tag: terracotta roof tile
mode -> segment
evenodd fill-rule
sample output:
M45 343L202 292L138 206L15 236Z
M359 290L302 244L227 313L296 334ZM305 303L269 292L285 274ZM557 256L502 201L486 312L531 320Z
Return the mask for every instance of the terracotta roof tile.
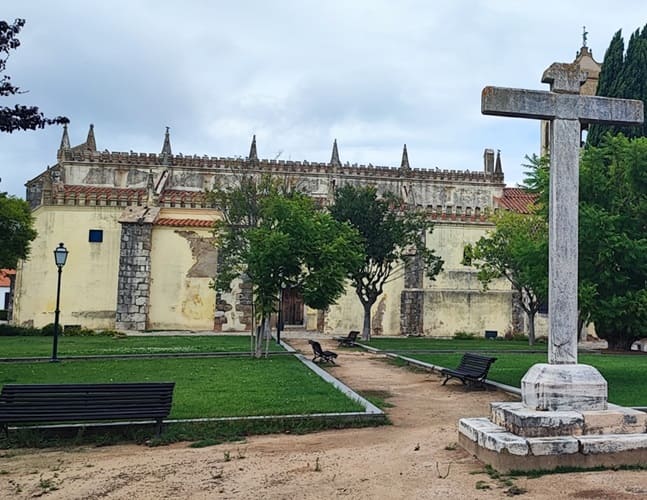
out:
M532 208L538 196L528 192L521 188L504 188L504 192L502 197L495 197L495 200L500 207L518 213L528 214L532 212Z
M10 285L10 280L9 276L11 275L15 275L16 271L12 269L0 269L0 287L9 287Z
M167 218L158 218L154 225L164 226L179 227L202 227L209 228L213 226L213 221L209 220L194 219L188 218L179 219Z

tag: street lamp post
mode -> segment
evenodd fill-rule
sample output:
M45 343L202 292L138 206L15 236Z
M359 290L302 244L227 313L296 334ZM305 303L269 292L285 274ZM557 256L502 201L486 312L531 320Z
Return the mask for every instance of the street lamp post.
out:
M58 269L57 291L53 340L53 348L51 362L58 362L57 352L58 344L59 316L60 314L60 298L61 280L62 268L64 267L69 251L63 246L65 245L61 242L54 252L55 263Z

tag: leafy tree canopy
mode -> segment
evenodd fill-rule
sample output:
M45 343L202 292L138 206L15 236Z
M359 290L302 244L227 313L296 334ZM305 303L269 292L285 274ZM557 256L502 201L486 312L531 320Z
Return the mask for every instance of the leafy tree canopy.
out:
M41 129L48 125L69 123L68 119L64 117L46 118L37 106L16 105L12 107L6 106L0 107L0 131L12 133L17 130L30 130ZM17 36L25 24L25 19L16 19L12 24L0 19L0 75L0 97L8 97L25 93L18 87L12 84L11 78L4 73L10 52L20 46L20 42Z
M0 193L0 268L15 269L19 259L25 259L29 255L30 247L30 243L36 236L36 232L33 228L33 219L29 205L26 201L20 199L13 196L9 196L5 193Z
M647 137L630 140L622 135L614 136L607 135L600 148L588 147L582 158L580 170L580 306L595 323L598 335L607 340L611 348L629 349L632 342L647 335ZM583 302L582 291L583 285L587 293Z
M464 250L464 264L473 265L478 269L478 279L486 290L493 279L506 278L520 295L522 307L529 317L529 343L534 344L534 318L541 304L547 300L548 282L548 230L545 218L535 214L531 215L505 211L494 215L493 220L495 228L472 245L467 245Z
M433 225L427 218L424 212L405 207L401 199L390 193L379 199L376 188L368 186L357 187L346 184L336 191L334 203L330 208L330 212L337 221L350 223L361 234L363 258L348 274L364 309L364 322L362 336L365 340L370 338L370 308L381 294L397 263L412 259L424 267L428 278L433 279L441 271L443 263L441 258L425 245L426 234L433 230Z
M214 203L222 212L222 220L216 222L214 230L219 250L219 267L214 286L220 290L229 290L233 280L245 274L253 284L254 303L257 315L261 318L262 329L267 329L269 317L275 311L282 286L289 286L297 289L303 296L306 305L318 309L325 309L343 294L348 268L354 268L361 259L359 237L356 231L347 224L337 222L327 213L317 209L311 198L290 188L283 183L269 176L258 179L246 175L236 186L215 190L210 195Z
M642 30L638 29L631 35L625 54L624 49L624 41L620 30L615 33L605 54L599 78L596 94L600 96L642 100L647 103L647 24ZM647 123L638 126L622 127L610 125L591 125L587 137L587 146L602 146L604 135L608 133L613 135L621 132L629 138L647 136Z

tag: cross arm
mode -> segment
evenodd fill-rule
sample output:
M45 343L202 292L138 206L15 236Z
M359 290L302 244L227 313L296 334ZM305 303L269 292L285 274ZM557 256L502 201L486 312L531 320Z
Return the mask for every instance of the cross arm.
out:
M541 119L547 120L562 119L580 120L582 124L599 123L622 125L639 124L643 122L643 101L590 96L584 96L577 94L563 94L552 92L487 86L482 90L482 114L515 117Z

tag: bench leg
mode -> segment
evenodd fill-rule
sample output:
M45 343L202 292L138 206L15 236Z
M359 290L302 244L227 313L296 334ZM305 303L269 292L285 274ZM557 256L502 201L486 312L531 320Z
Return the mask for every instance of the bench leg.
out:
M156 424L156 437L160 437L162 432L163 426L163 420L161 419L157 419Z
M5 423L4 425L3 423L1 427L4 433L6 438L10 437L9 436L8 431L8 423Z

